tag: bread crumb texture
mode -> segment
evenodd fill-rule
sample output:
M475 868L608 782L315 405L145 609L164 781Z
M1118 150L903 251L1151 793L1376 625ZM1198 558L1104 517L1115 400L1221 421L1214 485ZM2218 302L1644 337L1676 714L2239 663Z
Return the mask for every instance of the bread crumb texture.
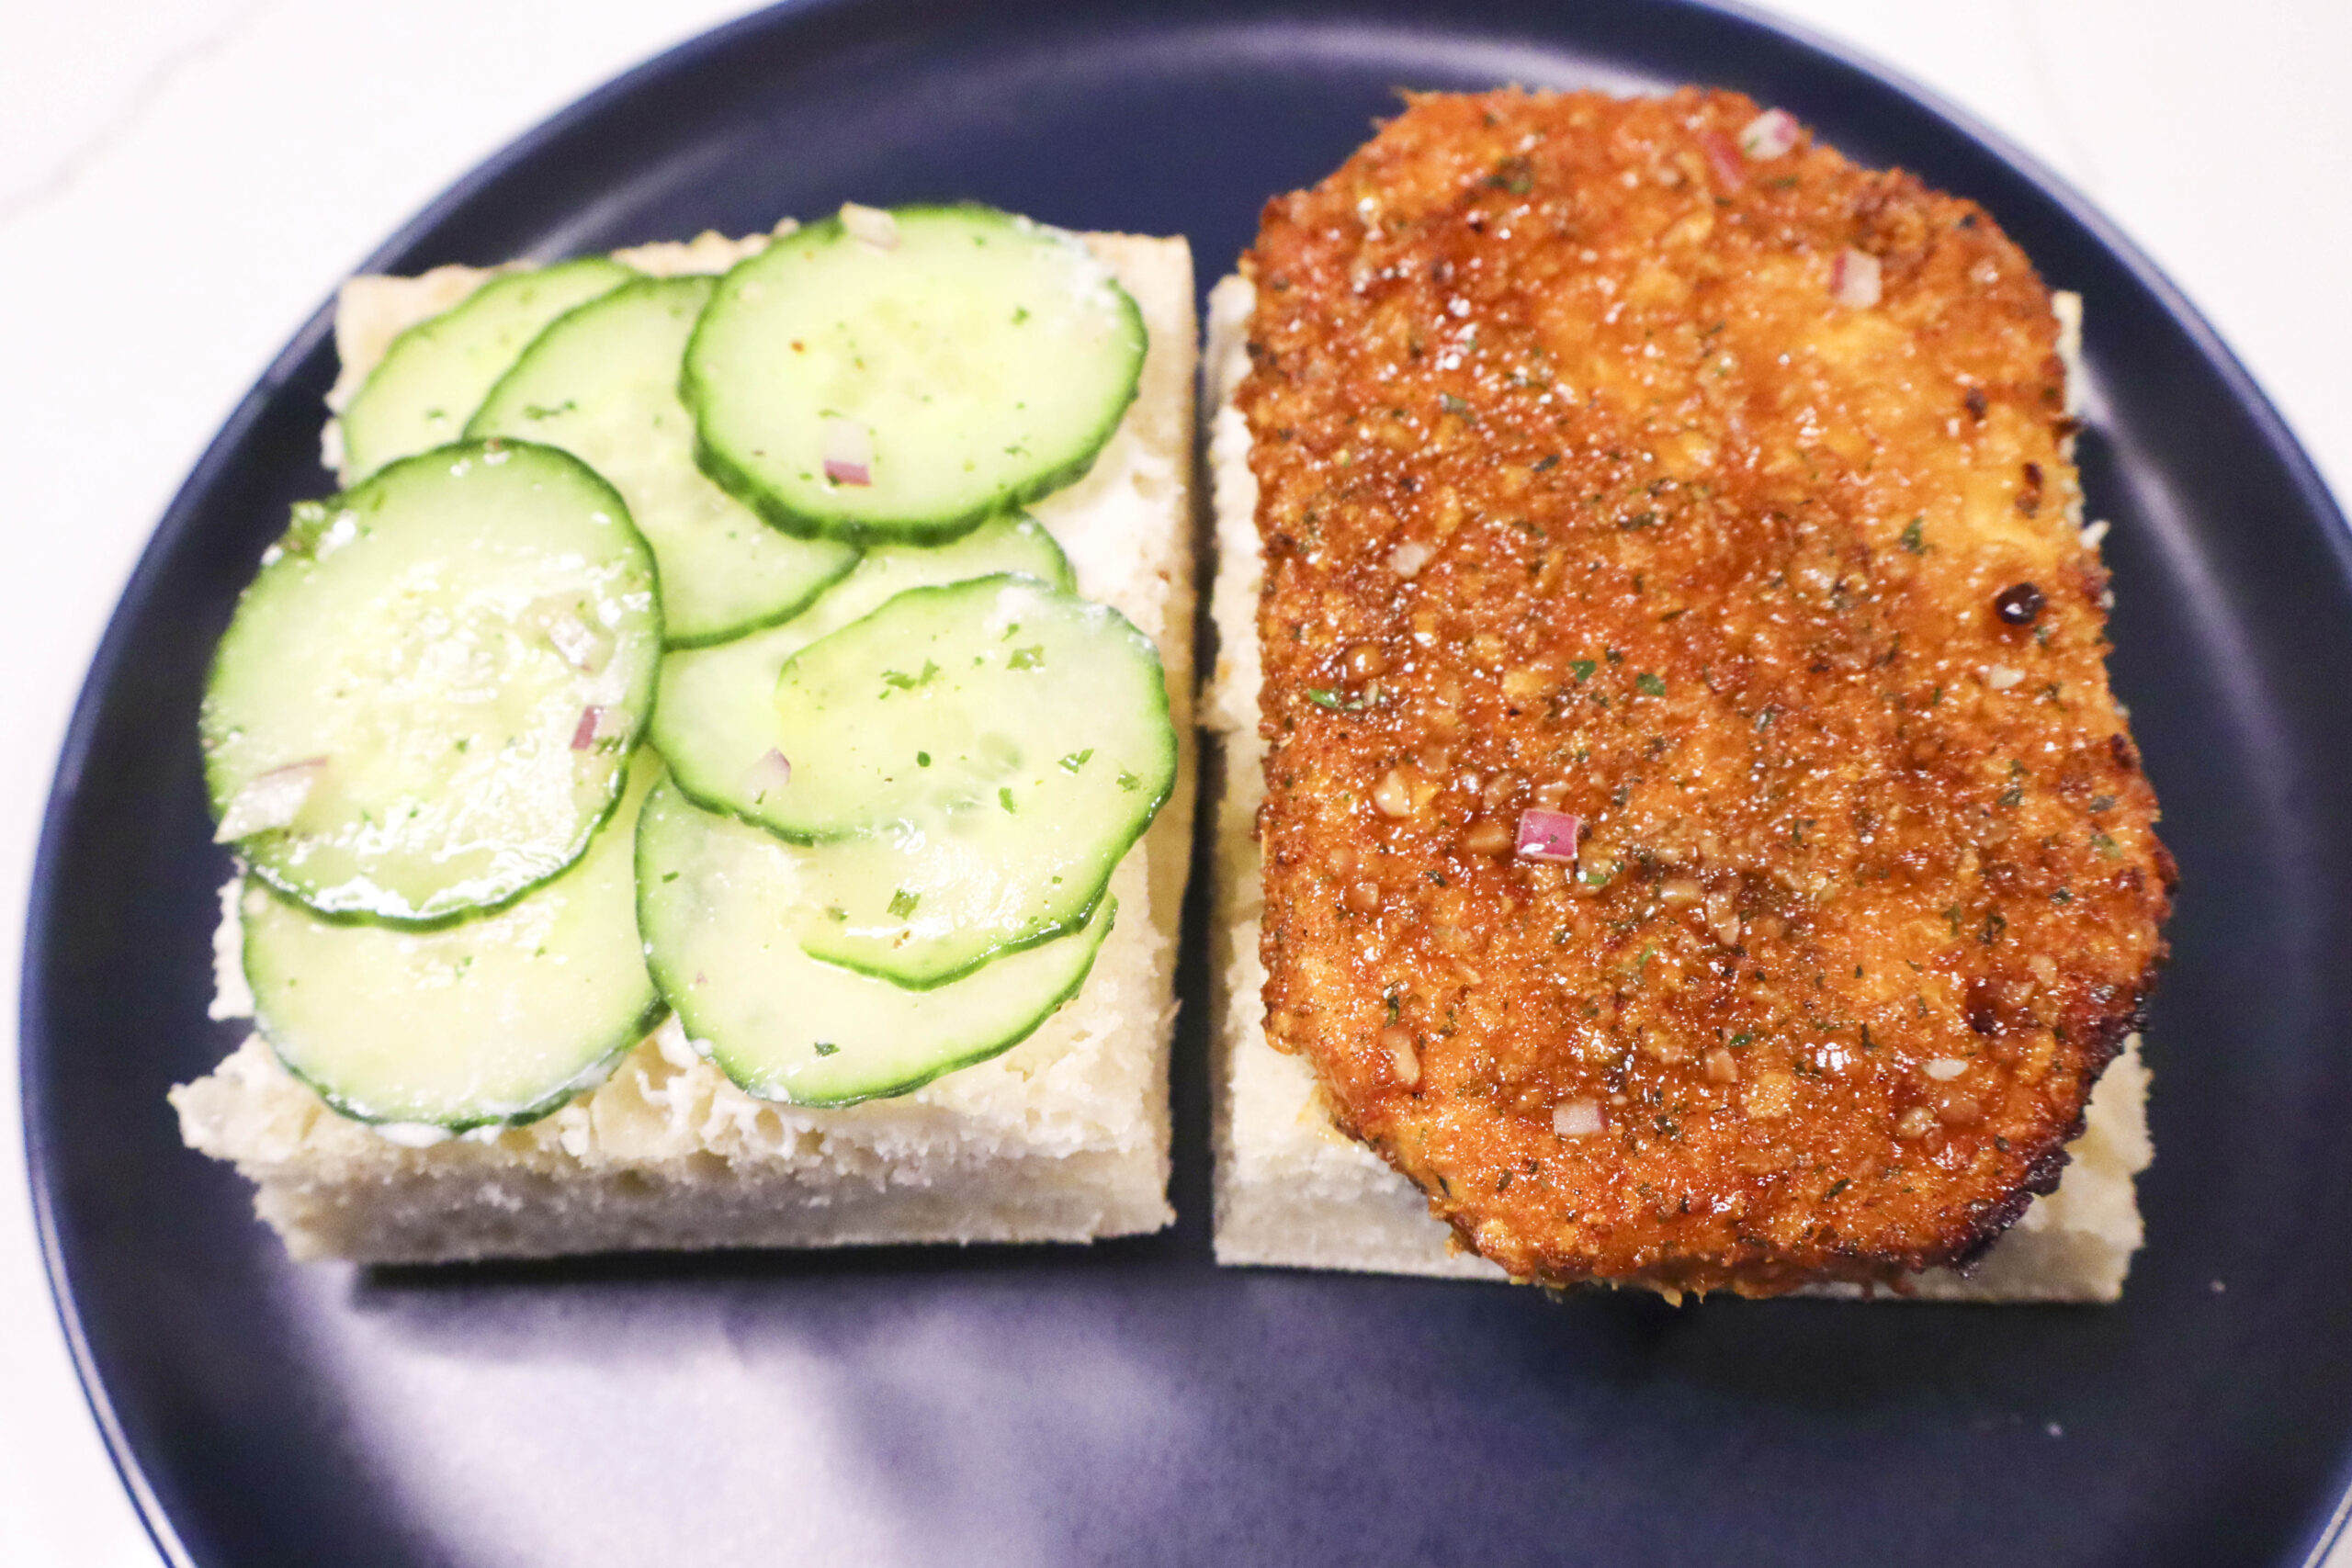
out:
M1175 794L1110 884L1121 913L1080 993L1019 1046L901 1097L828 1111L774 1104L747 1096L699 1055L673 1019L623 1058L605 1083L541 1122L420 1144L396 1139L336 1113L283 1068L257 1032L210 1074L171 1092L188 1146L235 1165L257 1188L255 1206L297 1258L410 1263L646 1249L1080 1240L1155 1231L1170 1223L1168 1072L1178 925L1189 858L1194 775L1191 466L1195 357L1191 257L1183 240L1091 234L1085 239L1139 303L1151 340L1136 403L1087 478L1031 508L1069 554L1082 594L1115 606L1157 643L1165 669L1181 755ZM336 334L345 362L337 407L401 329L459 300L492 273L444 267L416 279L357 278L345 287ZM766 243L705 237L617 254L645 272L718 271ZM215 937L215 1019L250 1017L232 880Z
M1256 622L1261 570L1249 433L1230 392L1250 368L1244 337L1255 299L1248 280L1228 276L1210 294L1205 391L1217 558L1211 607L1217 649L1202 709L1220 760L1215 864L1213 1035L1216 1254L1220 1263L1506 1280L1500 1268L1455 1246L1450 1227L1431 1216L1422 1193L1375 1154L1333 1129L1309 1064L1269 1047L1262 1030L1260 857L1252 829L1263 791ZM2059 1189L2035 1201L1968 1274L1932 1269L1914 1280L1912 1300L2102 1302L2117 1300L2143 1233L2133 1179L2153 1157L2144 1118L2149 1076L2136 1034L2098 1083ZM2058 296L2071 387L2079 300ZM1811 1293L1859 1299L1859 1286L1824 1286Z

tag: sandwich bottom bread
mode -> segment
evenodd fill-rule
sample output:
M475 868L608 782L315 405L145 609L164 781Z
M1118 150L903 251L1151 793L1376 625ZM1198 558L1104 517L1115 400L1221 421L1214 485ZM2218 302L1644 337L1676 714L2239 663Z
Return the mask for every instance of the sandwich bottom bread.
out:
M1182 240L1094 234L1085 241L1138 304L1149 339L1136 400L1086 477L1029 508L1068 555L1080 593L1116 608L1158 648L1179 750L1173 796L1112 876L1118 917L1079 993L1016 1047L899 1096L828 1110L752 1099L695 1050L673 1017L621 1058L605 1080L540 1120L462 1133L363 1123L336 1113L253 1032L213 1072L172 1092L187 1144L235 1168L255 1186L255 1208L297 1258L410 1263L646 1249L1080 1240L1158 1230L1170 1222L1168 1073L1179 918L1189 859L1193 790L1193 578L1190 491L1196 333L1190 253ZM452 307L495 274L447 266L416 278L357 277L345 288L336 327L344 373L333 402L339 411L401 331ZM243 900L265 897L233 880L222 892L212 1018L247 1020L254 1009L241 964ZM653 276L719 272L768 242L705 237L618 253L632 269ZM324 447L330 467L345 468L342 432L330 423Z
M1279 1054L1266 1042L1260 948L1261 856L1253 828L1264 793L1257 618L1262 570L1249 429L1231 396L1250 367L1245 340L1255 299L1250 280L1231 276L1211 292L1204 385L1217 560L1211 606L1218 653L1204 689L1203 721L1216 748L1212 970L1216 1256L1221 1264L1317 1269L1505 1280L1501 1268L1460 1246L1418 1189L1374 1151L1336 1130L1313 1069L1302 1056ZM2135 1034L2099 1080L2058 1189L2040 1198L1967 1273L1934 1269L1915 1278L1903 1293L1922 1299L1991 1302L2104 1302L2117 1299L2143 1234L2133 1179L2152 1159L2144 1112L2149 1078ZM2061 295L2062 352L2072 357L2074 299ZM1869 1293L1858 1285L1826 1284L1808 1293L1858 1298Z

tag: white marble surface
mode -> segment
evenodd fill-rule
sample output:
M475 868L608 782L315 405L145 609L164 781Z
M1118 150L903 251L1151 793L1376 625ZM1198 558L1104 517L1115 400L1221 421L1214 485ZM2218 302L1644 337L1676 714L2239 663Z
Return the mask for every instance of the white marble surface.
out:
M0 6L0 524L17 597L0 624L0 732L19 737L23 764L0 779L0 953L16 954L40 801L73 696L129 567L181 478L267 360L358 256L479 158L565 102L650 54L743 8L729 0L12 0ZM2339 489L2352 483L2352 314L2342 308L2343 259L2352 249L2342 169L2352 152L2351 8L2329 0L1781 0L1783 16L1871 52L1989 122L2091 194L2167 268L2246 360ZM127 1568L157 1561L108 1465L68 1366L33 1245L12 1057L0 1069L0 1562L28 1568Z

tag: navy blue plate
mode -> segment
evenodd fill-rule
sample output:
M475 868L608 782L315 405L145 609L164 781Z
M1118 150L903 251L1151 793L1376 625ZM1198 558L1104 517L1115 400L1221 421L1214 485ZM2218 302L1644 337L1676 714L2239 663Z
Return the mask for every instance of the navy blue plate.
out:
M2157 1161L2141 1187L2151 1237L2121 1306L2100 1310L1547 1299L1499 1287L1214 1269L1209 1259L1200 942L1185 974L1174 1232L1095 1248L680 1258L379 1274L288 1265L232 1174L181 1149L164 1091L212 1065L232 1036L202 1021L219 852L208 845L194 721L207 653L288 502L325 489L314 450L333 361L322 310L241 407L164 518L116 615L74 719L42 840L27 958L22 1055L34 1184L62 1314L111 1450L166 1556L198 1563L1270 1562L2197 1565L2302 1562L2324 1544L2352 1453L2352 918L2351 554L2341 517L2270 409L2204 325L2107 222L2021 159L1882 74L1741 15L1662 0L1485 0L1436 17L1412 0L1112 4L843 1L790 6L714 33L605 89L491 161L385 246L372 269L558 254L873 202L975 197L1074 227L1188 234L1209 277L1248 242L1261 201L1336 165L1406 86L1731 85L1794 110L1849 153L1983 200L2054 282L2086 296L2092 423L2082 458L2119 587L2114 673L2161 791L2184 882L2151 1035Z

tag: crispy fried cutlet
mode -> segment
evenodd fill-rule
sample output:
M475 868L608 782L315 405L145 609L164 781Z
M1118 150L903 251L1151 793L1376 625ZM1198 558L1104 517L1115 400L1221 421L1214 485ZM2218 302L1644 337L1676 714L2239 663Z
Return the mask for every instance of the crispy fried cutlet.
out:
M1258 285L1250 375L1238 390L1261 490L1268 1039L1312 1059L1339 1123L1406 1171L1465 1242L1521 1278L1770 1294L1817 1280L1883 1282L1973 1257L2055 1181L2095 1079L2140 1018L2175 873L2153 830L2157 806L2105 676L2105 574L2084 542L2052 296L1982 209L1798 138L1783 150L1745 96L1690 90L1650 101L1516 93L1419 98L1320 186L1270 202L1247 270ZM1514 852L1530 808L1582 819L1574 865Z

